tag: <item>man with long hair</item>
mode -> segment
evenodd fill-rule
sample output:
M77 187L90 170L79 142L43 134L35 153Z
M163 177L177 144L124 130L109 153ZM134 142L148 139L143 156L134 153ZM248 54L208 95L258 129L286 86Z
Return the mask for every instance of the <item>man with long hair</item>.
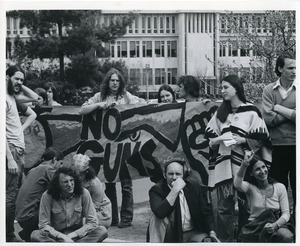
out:
M41 199L39 217L39 229L32 232L30 241L37 242L102 242L107 236L107 229L103 226L98 226L97 221L96 212L89 192L84 188L83 188L79 177L74 169L67 167L60 167L55 173L47 191L43 195ZM85 222L83 225L83 220L85 217Z
M25 150L24 131L32 122L36 118L36 114L31 108L19 102L24 102L27 100L35 101L38 97L32 90L23 85L25 74L23 70L17 66L11 66L6 71L6 242L16 242L20 241L14 234L15 203L16 196L18 192L18 188L21 184L22 170L24 168L25 160L24 154ZM25 121L22 125L19 115L19 111L27 116Z

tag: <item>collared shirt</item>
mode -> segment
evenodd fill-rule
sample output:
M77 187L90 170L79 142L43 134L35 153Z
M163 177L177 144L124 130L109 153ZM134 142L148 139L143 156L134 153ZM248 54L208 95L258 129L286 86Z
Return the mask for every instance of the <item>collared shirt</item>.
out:
M43 195L41 200L39 218L39 228L51 234L55 239L60 232L69 229L77 234L80 239L97 227L97 221L96 212L89 193L85 188L81 196L74 195L67 199L61 196L59 200L55 200L46 190ZM85 216L86 222L83 226L82 220Z
M286 99L287 97L291 92L293 88L296 88L296 81L294 80L293 84L292 84L287 91L280 83L280 79L279 78L276 82L276 83L273 88L274 89L278 88L278 90L282 98L282 99Z
M182 229L184 231L188 231L193 229L194 228L193 223L191 217L190 211L183 191L182 189L179 193L180 206L181 210Z

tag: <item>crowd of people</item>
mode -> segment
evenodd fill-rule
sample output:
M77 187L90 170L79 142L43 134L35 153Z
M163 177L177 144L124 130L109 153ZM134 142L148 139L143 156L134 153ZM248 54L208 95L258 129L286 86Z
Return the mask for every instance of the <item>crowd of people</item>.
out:
M263 90L261 110L246 98L242 81L237 75L228 75L221 80L222 103L207 124L204 136L209 146L208 183L203 183L198 170L192 169L184 156L171 156L161 163L163 178L155 183L149 190L149 200L152 213L145 233L148 242L158 243L169 242L295 242L296 174L296 89L295 83L296 67L295 56L285 51L277 59L275 71L279 78L276 82L267 85ZM37 88L33 91L23 84L25 73L21 68L12 65L6 72L6 242L101 242L108 237L109 226L130 227L134 218L132 182L127 165L121 164L119 175L122 193L121 211L119 216L115 181L104 183L99 179L90 163L91 159L86 155L78 153L74 155L71 163L64 163L64 154L54 146L46 149L40 160L28 169L24 169L24 154L25 150L24 131L37 118L32 106L62 106L56 100L56 88L50 81L44 88ZM78 113L84 115L92 113L98 109L107 109L120 104L140 104L146 102L126 91L125 77L116 69L111 69L104 78L101 90L82 105ZM207 105L211 100L200 97L200 83L193 75L180 76L175 92L169 85L162 85L158 92L158 103L177 103L176 95L186 102L198 102ZM290 206L287 193L289 180L292 193L293 206ZM22 229L17 237L14 231L15 219ZM27 116L22 125L19 112ZM238 211L238 222L235 228L235 215Z

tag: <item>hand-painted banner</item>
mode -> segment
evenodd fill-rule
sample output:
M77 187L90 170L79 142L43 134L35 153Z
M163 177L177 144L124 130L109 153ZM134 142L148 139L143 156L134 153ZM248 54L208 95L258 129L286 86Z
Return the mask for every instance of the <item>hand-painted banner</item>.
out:
M184 103L164 104L129 105L121 105L105 110L98 110L91 114L84 116L78 115L79 107L68 106L56 107L38 115L37 119L25 133L26 155L26 167L31 167L41 156L47 147L54 146L65 153L64 163L71 164L73 155L79 153L88 155L91 159L91 164L95 169L100 179L109 182L130 178L134 179L149 176L155 181L162 177L162 163L170 156L183 158L187 160L193 169L199 172L204 183L207 183L208 176L207 171L209 154L208 149L208 141L203 137L206 126L208 122L217 108L217 104L213 103L204 104L200 102Z

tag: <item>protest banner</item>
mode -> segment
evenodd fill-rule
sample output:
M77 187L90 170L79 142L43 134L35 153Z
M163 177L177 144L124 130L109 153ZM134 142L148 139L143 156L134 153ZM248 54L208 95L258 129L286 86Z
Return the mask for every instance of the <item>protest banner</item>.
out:
M171 156L183 158L189 162L192 169L197 170L200 174L203 182L207 183L208 176L207 172L209 155L208 140L204 138L205 127L217 108L217 103L209 103L205 105L201 102L163 104L119 105L107 110L100 109L91 114L84 116L79 115L79 107L69 106L46 108L46 112L40 113L44 109L39 109L37 120L25 131L26 155L26 167L31 167L41 156L47 147L54 146L65 154L64 164L72 164L73 154L80 153L88 155L91 159L91 164L95 169L100 179L106 182L114 182L122 179L123 174L129 174L132 179L136 179L148 176L155 180L161 178L163 161Z

